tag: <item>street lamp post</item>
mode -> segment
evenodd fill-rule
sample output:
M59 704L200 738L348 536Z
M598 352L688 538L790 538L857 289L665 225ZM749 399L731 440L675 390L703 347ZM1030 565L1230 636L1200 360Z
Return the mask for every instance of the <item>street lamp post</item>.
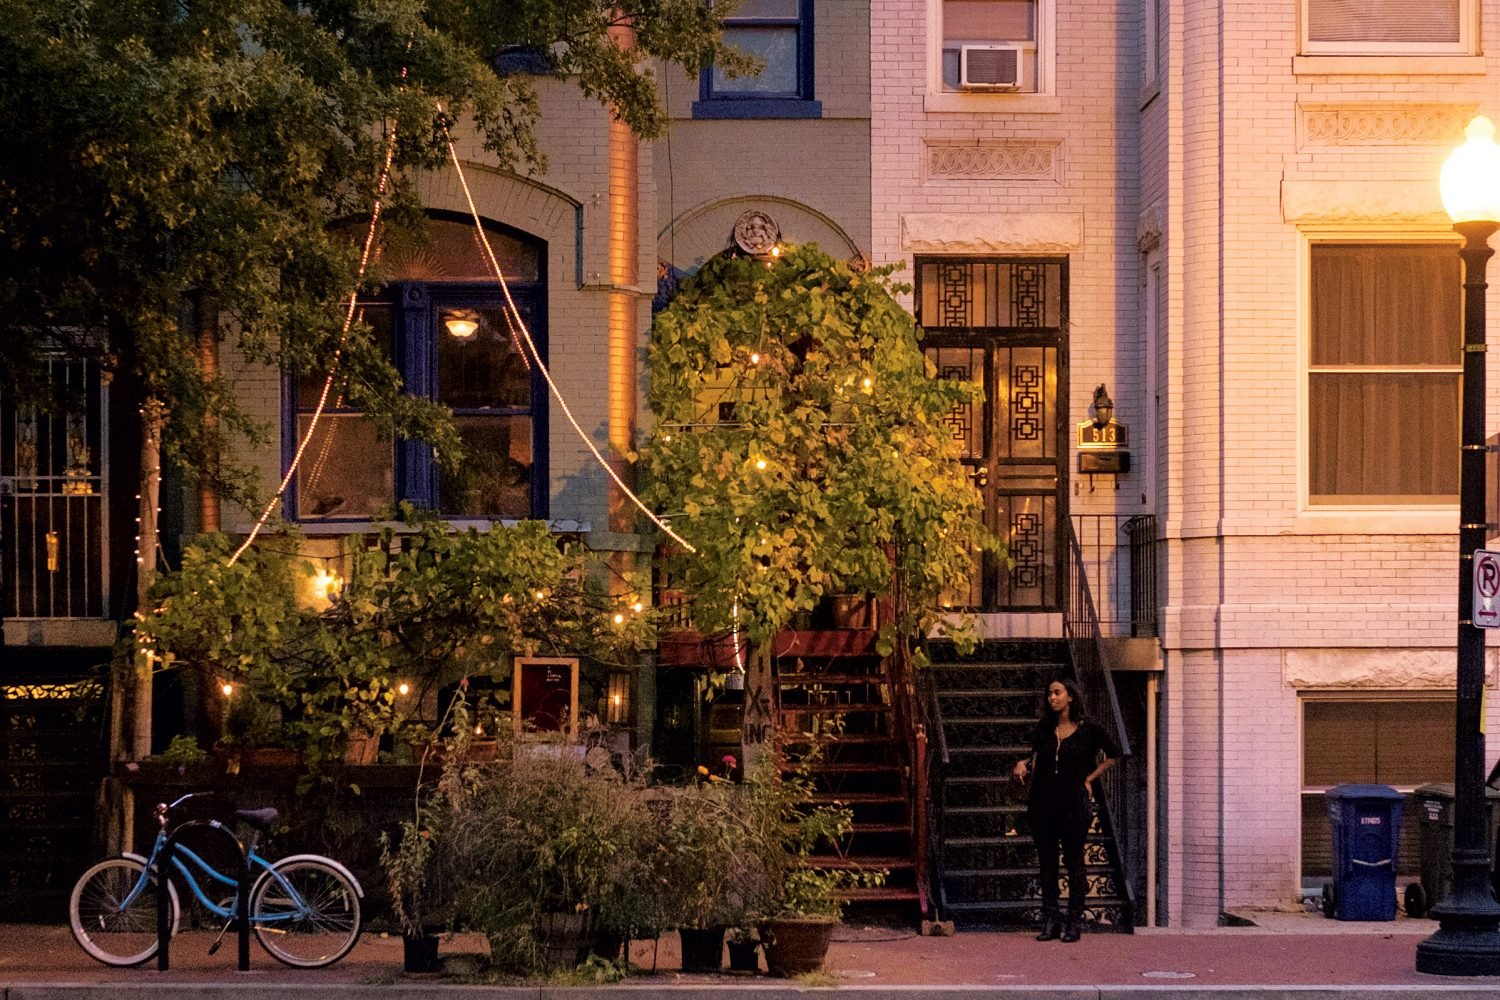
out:
M1485 267L1493 252L1487 242L1500 226L1500 149L1493 140L1495 129L1489 119L1479 115L1466 127L1467 142L1450 156L1442 168L1441 189L1444 206L1465 242L1460 252L1465 268L1460 524L1453 875L1451 894L1431 909L1440 929L1417 945L1416 971L1451 976L1500 975L1500 908L1490 890L1490 848L1485 814L1483 708L1485 634L1473 625L1473 552L1482 548L1486 537L1485 468Z

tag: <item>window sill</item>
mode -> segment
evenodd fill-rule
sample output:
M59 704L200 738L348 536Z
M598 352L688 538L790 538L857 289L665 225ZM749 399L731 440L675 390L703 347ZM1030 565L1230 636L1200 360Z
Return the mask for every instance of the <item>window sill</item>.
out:
M1458 531L1458 511L1456 507L1425 507L1418 509L1401 510L1390 508L1362 510L1341 509L1333 510L1304 509L1297 516L1293 528L1295 534L1312 535L1351 534L1358 535L1456 535Z
M996 93L991 94L942 92L926 94L924 98L924 111L928 113L960 113L1061 114L1063 104L1056 96L1041 94Z
M1153 101L1160 95L1162 89L1160 81L1152 81L1142 85L1138 92L1138 106L1140 110L1144 110Z
M698 120L766 119L818 119L822 117L821 101L778 98L721 98L715 99L694 101L691 108L692 118Z
M1374 56L1311 55L1293 56L1293 75L1363 75L1386 76L1437 75L1482 75L1486 73L1486 58L1482 56L1452 55L1392 55Z

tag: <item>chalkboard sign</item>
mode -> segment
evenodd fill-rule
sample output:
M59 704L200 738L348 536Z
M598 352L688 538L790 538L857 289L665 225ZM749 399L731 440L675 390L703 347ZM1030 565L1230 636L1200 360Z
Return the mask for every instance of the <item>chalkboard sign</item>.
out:
M514 661L513 716L517 734L522 735L528 732L563 733L572 741L578 738L578 662L576 658L518 658Z

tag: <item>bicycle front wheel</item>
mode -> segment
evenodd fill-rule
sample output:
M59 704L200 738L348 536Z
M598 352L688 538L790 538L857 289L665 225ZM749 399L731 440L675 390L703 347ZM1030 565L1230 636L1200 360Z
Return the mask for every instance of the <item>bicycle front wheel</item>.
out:
M70 926L75 940L93 958L107 965L124 967L142 964L157 952L157 912L159 883L155 873L147 875L145 863L133 857L116 857L99 862L86 871L72 889L69 907ZM176 890L168 880L169 919L172 935L177 933L180 907Z
M260 944L276 959L293 967L312 968L330 965L345 956L357 941L362 919L359 893L349 878L335 867L313 858L301 857L279 861L261 875L250 894L251 921Z

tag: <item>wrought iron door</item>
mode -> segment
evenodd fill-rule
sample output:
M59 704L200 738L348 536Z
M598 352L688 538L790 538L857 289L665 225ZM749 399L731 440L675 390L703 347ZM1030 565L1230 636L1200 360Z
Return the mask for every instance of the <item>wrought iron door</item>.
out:
M948 595L950 605L983 610L1055 611L1061 608L1066 519L1066 261L1056 260L942 260L918 261L917 316L927 331L926 350L940 377L967 380L982 389L983 397L955 410L948 420L962 446L963 460L984 497L986 524L1008 543L1008 559L981 558L966 594Z

